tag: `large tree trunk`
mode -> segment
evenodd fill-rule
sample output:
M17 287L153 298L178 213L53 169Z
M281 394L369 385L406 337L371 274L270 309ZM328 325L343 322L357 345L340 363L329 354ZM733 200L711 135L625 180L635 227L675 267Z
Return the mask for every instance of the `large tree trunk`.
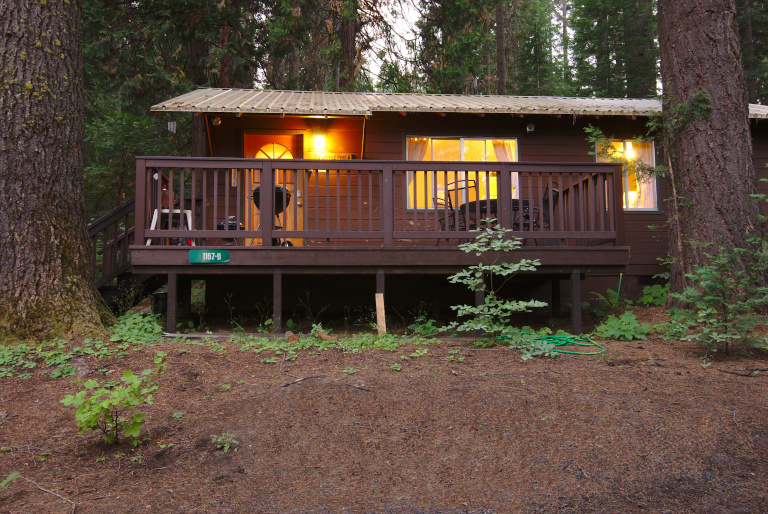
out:
M631 98L639 98L652 97L656 95L657 79L655 64L655 59L653 55L654 44L653 29L653 2L646 0L634 0L634 6L628 6L631 15L625 18L625 30L626 40L625 44L628 48L627 62L625 63L626 69L627 96Z
M708 262L705 251L699 244L710 242L728 248L750 248L749 239L765 233L758 219L759 205L749 195L756 192L746 90L741 58L734 0L659 0L658 9L662 80L665 94L664 121L671 157L671 179L675 194L672 204L671 243L671 290L680 292L686 283L685 273L691 271L694 265ZM696 97L708 99L711 108L708 114L694 105ZM689 104L691 116L686 120L680 113L682 104ZM749 264L749 256L745 254L741 266Z
M338 89L341 91L355 91L356 67L357 56L357 33L356 8L349 18L342 16L339 33L341 48L342 66Z
M507 75L506 36L506 11L504 2L500 2L495 6L496 40L496 48L497 52L496 61L497 74L498 78L497 87L497 95L506 95Z
M203 62L208 55L208 44L201 35L193 35L190 44L190 66L193 83L197 86L207 86L208 82L207 71ZM204 157L209 156L207 141L206 117L202 115L193 114L192 122L192 155L195 157ZM191 31L199 30L203 30L201 26L203 22L198 20L198 25L192 24L190 28Z
M750 102L757 102L757 86L754 80L754 74L756 70L753 30L752 23L751 0L741 0L740 8L739 17L742 22L741 27L741 36L743 59L747 84L748 98Z
M103 321L110 316L95 287L90 257L90 246L85 226L82 147L84 134L80 0L18 0L0 2L0 65L3 86L0 92L0 110L6 117L0 128L0 291L0 342L27 339L75 338L104 335Z

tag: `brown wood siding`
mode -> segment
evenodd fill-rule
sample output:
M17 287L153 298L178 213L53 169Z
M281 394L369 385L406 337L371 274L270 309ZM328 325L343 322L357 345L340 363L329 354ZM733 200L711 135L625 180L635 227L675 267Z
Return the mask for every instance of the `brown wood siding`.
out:
M537 115L521 117L504 114L483 116L460 114L410 114L406 116L394 113L384 113L373 116L366 126L366 157L378 159L405 159L405 138L409 135L445 135L515 137L518 142L519 161L524 162L594 162L593 147L587 140L584 128L589 125L598 126L608 137L628 139L645 133L645 120L620 117L561 117ZM663 269L656 258L665 256L667 252L666 216L663 199L667 197L666 183L660 179L658 196L660 211L656 213L639 213L625 212L624 219L630 227L625 234L625 243L631 247L629 274L650 275L661 273ZM525 127L532 122L535 131L528 133ZM648 225L657 225L658 229L651 231Z
M311 138L320 133L326 134L326 151L331 153L350 154L357 159L361 156L363 136L365 140L364 158L369 159L396 160L405 159L405 138L409 135L445 135L511 137L517 138L520 162L594 162L593 148L586 139L584 128L588 125L598 126L609 137L628 139L645 133L645 119L625 117L561 117L541 115L518 116L505 114L495 115L418 113L405 115L398 113L377 113L367 119L363 135L363 118L313 118L242 115L221 115L222 123L217 127L209 126L213 156L242 156L243 132L248 131L301 134L304 138L305 153L311 152ZM628 274L648 275L663 272L657 260L667 254L667 217L665 200L669 195L667 182L663 179L658 181L659 212L624 212L625 244L632 247ZM361 208L374 210L373 220L380 221L379 205L368 206L354 187L350 196L333 205L326 205L322 199L315 205L313 186L326 187L319 176L307 185L305 209L325 209L331 219L338 219L344 228L348 214L357 219ZM752 120L752 126L755 166L758 178L768 178L768 122ZM412 212L395 220L397 226L413 222L414 226L423 229L433 222ZM216 219L222 220L225 201L222 182L219 186ZM395 202L404 202L404 186L399 182L395 187ZM338 177L340 188L346 188L348 178L343 175ZM378 199L380 191L377 183L371 191L371 198ZM768 183L760 182L757 188L768 195ZM528 124L535 125L532 134L525 131ZM229 197L230 205L236 204L236 198ZM349 179L354 186L356 180L352 174ZM350 240L344 244L360 244Z

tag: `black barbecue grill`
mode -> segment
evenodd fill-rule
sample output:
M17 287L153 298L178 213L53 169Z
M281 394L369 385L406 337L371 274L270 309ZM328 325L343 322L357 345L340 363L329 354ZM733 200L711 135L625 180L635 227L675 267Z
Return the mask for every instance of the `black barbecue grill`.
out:
M280 221L279 216L289 206L292 194L287 188L278 185L274 187L274 195L273 205L276 222L274 229L279 231L283 227L279 225ZM260 212L260 185L253 190L252 198L256 207ZM284 241L278 238L272 238L272 246L292 246L291 242L287 240Z

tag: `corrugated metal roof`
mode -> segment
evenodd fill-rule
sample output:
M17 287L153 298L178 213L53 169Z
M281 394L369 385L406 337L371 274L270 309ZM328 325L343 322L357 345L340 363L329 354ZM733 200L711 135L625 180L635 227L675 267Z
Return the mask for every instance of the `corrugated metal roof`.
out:
M660 101L653 99L623 99L556 97L458 95L426 94L358 93L266 90L217 89L205 88L188 93L153 106L151 111L166 112L188 112L297 115L346 115L359 116L388 111L405 112L543 114L563 115L644 115L661 111ZM750 118L768 118L768 106L750 104Z

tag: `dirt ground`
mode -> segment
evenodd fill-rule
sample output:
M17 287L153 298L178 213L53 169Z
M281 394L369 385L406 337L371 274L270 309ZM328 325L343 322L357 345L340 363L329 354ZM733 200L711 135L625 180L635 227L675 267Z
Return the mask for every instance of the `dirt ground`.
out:
M404 346L393 352L384 350L301 352L295 361L261 362L269 352L259 354L222 342L215 352L208 346L169 341L120 357L81 360L81 374L103 380L99 367L119 372L149 368L156 348L168 352L168 372L160 377L154 404L143 409L148 416L142 432L151 438L145 445L106 446L99 432L78 435L73 408L60 404L61 397L78 390L73 377L0 377L0 480L15 470L22 476L0 490L0 513L190 512L363 513L650 512L768 512L768 372L749 372L768 367L768 356L756 353L718 359L707 370L701 365L702 348L691 343L673 343L655 339L638 342L606 342L603 356L562 356L525 361L507 348L478 349L469 341L451 340L427 346L425 355L409 357L417 348ZM227 453L216 449L210 436L231 433L237 442Z

